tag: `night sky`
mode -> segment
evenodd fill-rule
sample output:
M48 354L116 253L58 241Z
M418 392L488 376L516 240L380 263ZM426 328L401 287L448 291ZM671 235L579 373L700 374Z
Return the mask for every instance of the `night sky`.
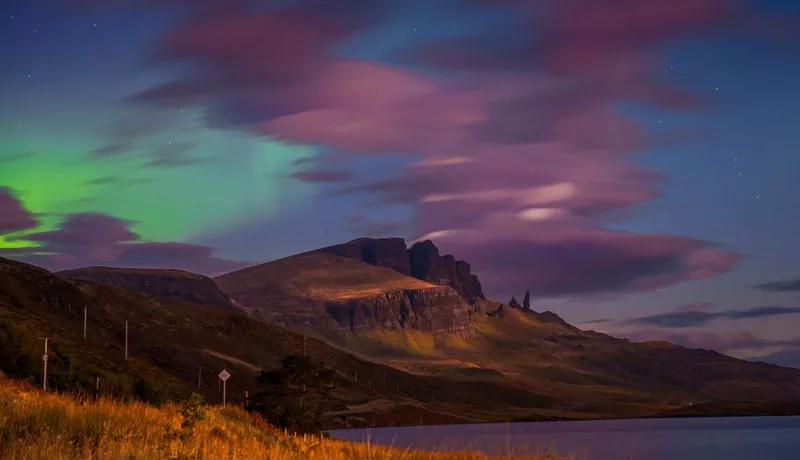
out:
M793 0L268 0L5 0L0 33L0 254L55 269L92 265L171 267L213 274L362 236L432 238L442 250L470 262L491 298L506 301L531 289L536 310L552 310L577 325L639 340L660 339L800 367L800 2Z

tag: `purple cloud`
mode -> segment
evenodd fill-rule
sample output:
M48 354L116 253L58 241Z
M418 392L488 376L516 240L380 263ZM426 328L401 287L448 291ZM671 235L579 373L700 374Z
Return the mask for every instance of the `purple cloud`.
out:
M21 202L11 189L4 187L0 187L0 235L31 229L37 226L38 222L34 215L26 210Z
M219 274L246 266L248 264L236 262L215 257L211 248L195 244L172 242L142 242L141 237L130 229L131 222L103 214L91 213L67 215L59 226L53 230L25 235L24 240L40 243L40 247L18 249L5 252L8 256L53 270L61 270L94 265L146 268L177 268L212 275Z
M489 292L501 295L527 288L537 296L562 296L644 291L725 273L740 257L708 242L666 235L648 235L604 229L604 224L657 197L662 177L629 159L655 139L646 127L617 113L618 102L633 100L672 110L696 110L712 106L712 101L682 88L654 82L652 71L659 64L658 48L669 41L743 17L735 2L728 0L682 0L669 5L631 0L614 0L600 8L591 0L540 1L523 0L507 2L530 7L546 22L536 40L499 50L470 38L405 53L404 57L448 72L434 74L336 56L331 51L382 16L361 11L362 1L349 2L335 12L316 9L323 3L311 1L284 8L221 7L217 14L192 16L160 41L153 53L161 63L192 63L192 70L176 80L135 95L130 100L168 106L195 104L207 110L209 122L227 128L238 128L290 143L323 145L343 155L408 155L411 164L385 180L348 184L338 194L365 194L377 203L402 203L415 209L415 234L429 238L474 264ZM350 182L348 171L311 169L295 172L296 179L319 182ZM349 223L354 230L367 231L366 226Z
M666 328L685 328L703 326L715 319L729 319L734 320L769 317L796 314L800 314L800 307L764 306L749 309L739 310L731 310L710 312L708 311L677 311L658 314L634 319L627 322L630 324L656 326Z

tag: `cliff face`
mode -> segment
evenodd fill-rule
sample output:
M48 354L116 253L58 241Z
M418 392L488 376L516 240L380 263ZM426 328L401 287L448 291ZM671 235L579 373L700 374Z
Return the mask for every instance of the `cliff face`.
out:
M408 251L412 277L428 281L437 284L450 286L458 292L466 299L471 302L478 298L485 299L480 282L476 275L472 274L470 265L466 261L457 260L451 255L441 256L438 249L431 240L415 243Z
M339 326L348 328L354 332L378 327L391 330L407 329L427 332L437 335L455 335L461 337L469 337L475 334L471 307L465 303L457 293L448 287L432 287L434 288L395 291L372 297L356 299L341 303L327 303L326 310Z
M472 315L474 307L468 304L461 295L449 286L440 286L402 274L397 270L360 260L361 254L378 256L377 261L402 267L402 259L395 256L406 253L404 240L397 239L377 243L367 240L357 241L322 250L309 252L244 269L217 277L216 281L223 291L250 315L275 324L313 329L319 331L357 331L367 329L414 330L435 334L452 334L467 336L474 334Z
M165 299L195 304L213 306L221 308L233 308L231 301L219 288L213 280L205 276L178 270L146 269L132 269L101 267L90 267L81 269L58 272L58 275L66 278L86 281L133 290Z
M428 240L414 244L411 248L407 249L405 241L401 238L389 238L381 239L361 238L350 242L321 249L319 250L327 252L392 269L402 274L443 286L451 287L470 303L479 298L485 299L478 276L471 273L471 267L467 262L455 259L452 255L440 255L439 250L432 241Z

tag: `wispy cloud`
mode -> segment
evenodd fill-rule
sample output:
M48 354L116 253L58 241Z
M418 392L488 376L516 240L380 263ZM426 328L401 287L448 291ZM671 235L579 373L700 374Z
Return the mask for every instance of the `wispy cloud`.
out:
M627 321L627 324L655 326L666 328L685 328L701 326L705 325L713 320L724 318L734 320L779 316L783 315L800 314L800 307L766 306L742 310L731 310L714 312L704 311L677 311L648 316L634 319Z
M794 278L796 279L781 280L769 282L764 283L756 285L755 288L767 291L776 292L789 292L800 291L800 278Z

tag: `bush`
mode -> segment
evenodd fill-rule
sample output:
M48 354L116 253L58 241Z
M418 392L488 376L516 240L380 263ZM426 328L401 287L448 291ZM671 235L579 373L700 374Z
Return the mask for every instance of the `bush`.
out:
M183 417L183 421L181 425L181 429L190 429L194 427L196 423L203 420L206 414L206 408L204 405L204 400L202 395L195 393L193 393L189 399L185 402L180 411L180 412Z

